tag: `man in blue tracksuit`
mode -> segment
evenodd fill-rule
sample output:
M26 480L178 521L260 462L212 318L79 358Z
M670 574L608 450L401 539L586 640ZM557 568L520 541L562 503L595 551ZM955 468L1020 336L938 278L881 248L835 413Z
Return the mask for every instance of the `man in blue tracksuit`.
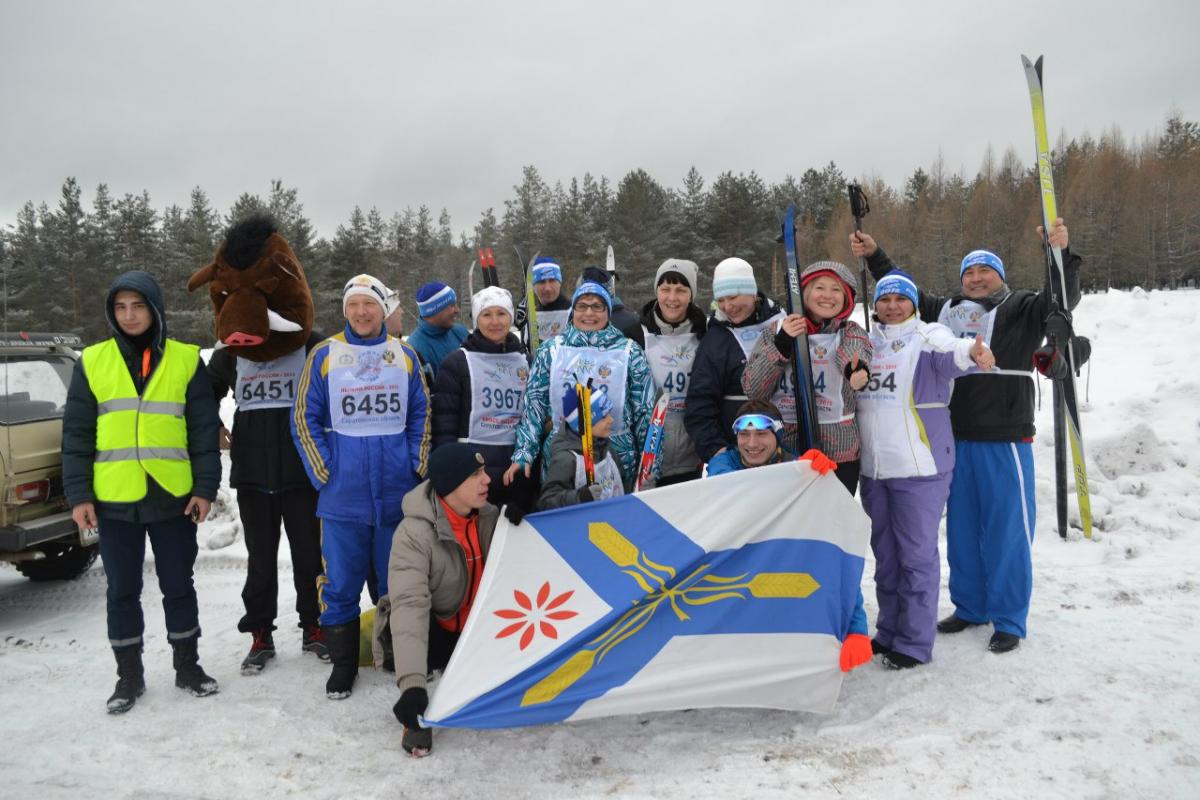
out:
M1035 497L1032 441L1034 434L1034 389L1032 357L1044 340L1050 293L1009 289L1001 259L987 250L974 250L963 259L960 269L961 293L947 298L920 292L918 310L922 320L941 322L961 337L982 337L994 355L996 368L989 372L957 378L950 403L951 422L955 440L955 465L947 507L947 550L950 594L956 612L938 623L938 632L948 634L989 623L994 627L988 650L998 654L1016 649L1024 636L1032 589L1031 549L1035 523ZM1079 303L1080 257L1068 251L1068 231L1062 219L1056 219L1049 234L1051 244L1062 248L1068 308ZM851 250L866 259L876 281L882 278L896 265L869 235L851 234Z
M384 327L389 290L371 275L357 275L346 284L342 300L347 323L344 331L312 349L299 384L292 420L293 437L309 477L319 493L317 513L322 525L322 554L326 570L319 580L320 621L330 652L332 670L326 689L331 700L350 696L358 669L359 597L373 563L379 597L387 596L388 561L393 533L402 517L402 497L425 478L429 448L428 392L416 352L401 340L388 335Z

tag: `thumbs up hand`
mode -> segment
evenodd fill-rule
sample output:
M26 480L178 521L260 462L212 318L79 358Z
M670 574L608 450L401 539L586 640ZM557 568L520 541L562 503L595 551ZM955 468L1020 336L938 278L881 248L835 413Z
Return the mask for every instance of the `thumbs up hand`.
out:
M981 334L977 334L970 350L970 355L972 359L979 367L983 371L990 371L995 365L995 360L994 355L988 346L984 342Z
M850 386L855 391L861 391L868 382L870 375L869 368L860 363L859 355L856 353L853 358L847 369Z

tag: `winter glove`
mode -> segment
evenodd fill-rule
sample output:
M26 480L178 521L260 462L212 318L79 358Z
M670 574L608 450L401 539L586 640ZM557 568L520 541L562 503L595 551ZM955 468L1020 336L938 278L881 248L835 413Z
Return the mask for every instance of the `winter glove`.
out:
M596 484L582 487L577 491L579 503L593 502L601 499L602 487Z
M869 378L870 373L869 364L864 362L860 361L856 355L851 361L847 363L843 373L846 380L850 379L853 373L860 371L867 373Z
M835 462L820 451L816 449L810 449L801 456L797 460L810 461L810 466L822 475L826 474L832 470L836 470L837 466Z
M781 327L775 335L774 342L776 347L780 354L786 358L791 358L795 351L795 338L789 334Z
M525 513L522 508L510 502L504 506L503 513L506 519L513 525L520 525Z
M872 657L872 646L871 641L866 635L853 633L846 636L840 651L839 665L842 672L848 672L861 665L870 661Z
M419 716L424 713L428 705L428 695L425 688L412 687L405 690L393 708L393 712L399 722L409 729L420 729Z

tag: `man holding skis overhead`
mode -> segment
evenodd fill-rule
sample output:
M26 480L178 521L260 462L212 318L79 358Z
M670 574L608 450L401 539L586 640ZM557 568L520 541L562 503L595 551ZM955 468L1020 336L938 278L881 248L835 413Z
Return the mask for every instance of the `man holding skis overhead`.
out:
M955 467L947 508L947 554L950 571L949 588L955 612L938 623L939 633L955 633L990 622L994 629L988 650L1000 654L1017 648L1024 637L1032 587L1031 548L1035 523L1035 505L1032 442L1034 434L1034 390L1032 357L1043 341L1050 300L1048 289L1037 292L1009 289L1002 260L988 250L974 250L963 259L960 269L961 292L947 298L920 292L919 313L922 320L944 323L962 338L981 335L994 354L997 369L957 379L949 407L955 443ZM1078 304L1081 257L1068 251L1068 230L1062 219L1055 219L1049 235L1050 245L1062 248L1069 309ZM884 277L896 265L868 234L859 232L849 236L853 254L865 258L876 281Z

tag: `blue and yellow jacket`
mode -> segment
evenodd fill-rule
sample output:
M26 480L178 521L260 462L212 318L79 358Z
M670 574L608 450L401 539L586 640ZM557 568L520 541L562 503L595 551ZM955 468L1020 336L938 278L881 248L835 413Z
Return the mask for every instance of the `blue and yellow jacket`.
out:
M393 529L403 516L401 506L404 495L425 478L430 445L429 393L415 351L404 342L400 342L408 375L408 399L405 431L399 434L359 437L340 434L332 431L327 378L330 343L335 340L361 346L377 345L385 341L386 333L371 339L358 338L347 323L344 331L316 346L310 353L299 385L291 423L293 436L302 462L310 480L319 493L317 515L322 518L369 524Z

